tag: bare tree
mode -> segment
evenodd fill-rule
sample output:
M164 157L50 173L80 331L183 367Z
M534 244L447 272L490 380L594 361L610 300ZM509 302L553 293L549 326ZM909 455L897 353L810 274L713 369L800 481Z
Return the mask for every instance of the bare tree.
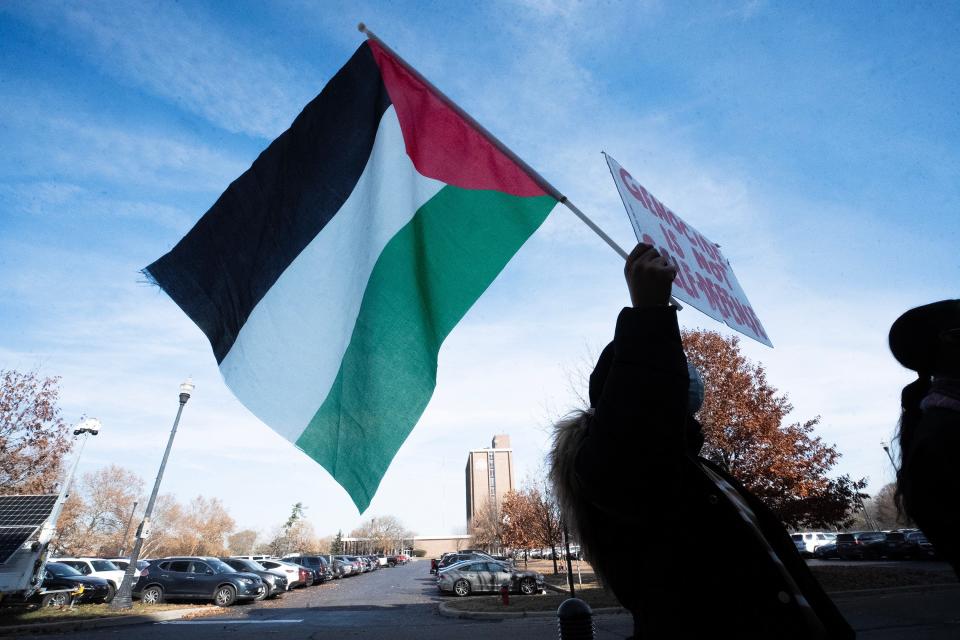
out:
M849 526L854 529L871 529L875 527L884 530L912 527L916 526L905 514L901 514L896 505L895 499L896 483L889 483L881 488L876 495L863 501L863 509L856 512Z
M118 554L121 549L128 547L128 540L124 540L123 536L133 534L126 529L134 506L139 500L142 504L143 480L131 471L116 465L110 465L85 474L71 491L70 497L58 523L58 533L53 545L61 553L75 555L90 555L101 556Z
M152 517L149 536L145 539L141 552L141 556L146 558L173 555L181 553L181 543L179 539L179 533L184 527L185 511L172 494L163 494L158 496L154 509Z
M235 521L229 514L219 498L207 498L203 496L197 496L191 501L179 536L184 547L189 548L189 555L224 555L227 550L227 538L235 526Z
M59 393L59 377L41 378L36 372L22 373L12 370L0 370L0 494L49 493L55 491L64 458L72 446L68 436L68 426L61 417L58 405Z
M472 546L484 548L488 551L498 550L502 544L502 534L503 524L499 505L494 500L488 500L475 515L471 526L470 533L472 537Z
M228 544L229 550L232 555L248 555L252 554L256 544L258 536L256 531L249 529L245 529L232 534L228 538Z
M412 533L408 531L396 517L387 514L387 516L373 517L352 532L350 536L366 540L365 552L389 552L399 550L403 545L403 541L412 537Z

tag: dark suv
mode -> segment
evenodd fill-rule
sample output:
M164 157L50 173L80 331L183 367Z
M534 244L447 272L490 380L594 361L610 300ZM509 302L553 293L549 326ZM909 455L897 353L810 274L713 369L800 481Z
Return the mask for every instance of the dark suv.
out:
M239 572L217 558L211 557L174 557L151 561L150 565L143 569L133 591L133 596L148 604L159 604L165 600L182 599L209 599L219 606L228 606L239 600L252 600L262 595L265 589L262 579L253 573Z
M899 559L909 557L917 553L917 546L906 539L905 533L896 531L887 532L873 531L838 534L836 543L838 556L842 559L878 559L882 558Z
M250 559L225 557L219 559L238 572L253 573L260 577L264 584L265 590L262 595L257 599L266 599L273 598L278 596L287 590L288 586L286 577L273 573L255 561Z
M320 584L334 578L334 572L326 557L320 556L303 555L301 556L291 556L284 558L284 560L297 564L313 571L315 578L315 584Z

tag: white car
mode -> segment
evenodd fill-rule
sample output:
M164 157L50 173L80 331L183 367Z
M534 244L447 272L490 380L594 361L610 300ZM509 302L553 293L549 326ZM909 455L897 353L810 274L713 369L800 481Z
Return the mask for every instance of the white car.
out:
M58 558L49 560L64 564L78 570L82 575L102 578L108 581L109 590L105 602L111 602L119 586L122 582L125 571L121 569L111 561L99 558L87 558Z
M118 567L120 570L125 572L129 564L129 558L110 558L108 560ZM150 564L147 560L140 559L137 563L137 568L134 573L134 583L140 576L141 570Z
M305 582L300 577L300 573L304 568L294 563L275 559L261 559L256 561L270 572L283 576L287 579L287 589L290 590L298 586L304 586Z
M805 531L807 532L798 532L790 535L796 543L802 542L803 548L801 549L800 544L797 544L799 551L804 554L808 554L812 555L818 547L828 544L836 543L837 534L832 532Z

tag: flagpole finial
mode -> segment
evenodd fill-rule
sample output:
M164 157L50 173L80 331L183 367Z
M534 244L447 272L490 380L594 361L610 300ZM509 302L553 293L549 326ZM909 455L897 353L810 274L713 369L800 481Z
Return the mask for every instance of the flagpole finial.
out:
M359 31L363 33L367 33L367 28L364 22L360 22L357 27Z

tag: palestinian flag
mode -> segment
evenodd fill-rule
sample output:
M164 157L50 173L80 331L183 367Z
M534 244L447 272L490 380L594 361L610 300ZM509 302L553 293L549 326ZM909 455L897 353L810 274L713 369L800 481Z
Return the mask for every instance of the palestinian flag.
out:
M391 461L425 409L435 388L438 352L442 342L558 202L378 41L366 41L316 98L226 191L175 248L144 270L207 335L228 387L249 410L329 471L362 512L368 506Z

